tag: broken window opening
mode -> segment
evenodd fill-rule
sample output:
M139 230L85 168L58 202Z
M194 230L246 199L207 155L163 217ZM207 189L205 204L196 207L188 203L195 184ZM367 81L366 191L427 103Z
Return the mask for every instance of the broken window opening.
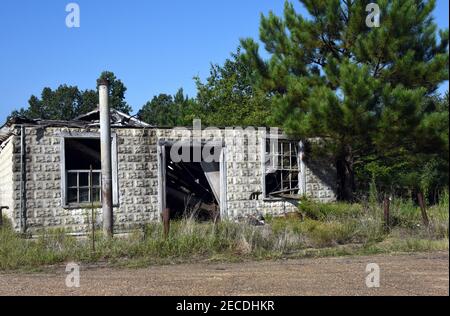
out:
M220 185L220 166L218 162L176 162L172 161L170 154L171 146L166 146L166 206L170 211L170 218L175 219L192 218L199 221L213 221L217 219L219 215ZM190 147L191 156L194 148ZM190 161L194 161L192 155Z
M62 168L61 172L62 182L62 201L63 207L71 208L78 207L90 207L93 203L97 206L102 203L101 190L102 181L101 166L101 146L98 134L90 133L79 133L79 135L73 135L63 136L61 155ZM118 205L119 195L118 197L117 160L117 148L115 138L113 134L112 141L113 183L113 201L114 205ZM92 181L91 178L91 167L92 169Z
M299 162L299 144L300 143L286 140L279 140L275 142L271 141L271 139L266 139L265 160L265 184L264 193L266 198L273 198L298 195L299 191L299 175L300 171Z
M101 202L101 167L100 144L100 139L90 138L71 138L65 140L65 161L67 185L67 205L78 204L97 203ZM91 182L90 171L92 167L92 184Z

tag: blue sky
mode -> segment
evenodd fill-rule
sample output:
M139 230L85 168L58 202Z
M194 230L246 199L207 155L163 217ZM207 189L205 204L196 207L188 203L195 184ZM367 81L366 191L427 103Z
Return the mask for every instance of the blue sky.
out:
M103 70L111 70L128 86L127 100L135 112L156 93L174 93L182 86L190 96L195 96L195 86L192 78L197 75L204 79L208 74L210 63L222 63L237 46L241 37L258 38L259 17L261 12L266 13L272 10L281 15L284 0L128 0L2 0L0 4L0 124L13 109L27 106L27 101L32 94L39 96L44 87L56 88L61 84L76 85L82 89L95 88L95 80ZM68 29L65 24L66 15L65 8L70 1L78 3L81 10L81 28ZM449 26L449 0L437 0L436 20L441 29Z

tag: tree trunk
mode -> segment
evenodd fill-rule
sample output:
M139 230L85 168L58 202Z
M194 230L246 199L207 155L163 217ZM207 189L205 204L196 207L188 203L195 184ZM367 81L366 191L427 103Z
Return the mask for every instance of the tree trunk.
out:
M338 189L338 199L344 201L350 201L350 202L354 200L355 185L354 164L354 158L352 153L352 149L350 145L346 145L342 152L338 157L336 167L337 165Z

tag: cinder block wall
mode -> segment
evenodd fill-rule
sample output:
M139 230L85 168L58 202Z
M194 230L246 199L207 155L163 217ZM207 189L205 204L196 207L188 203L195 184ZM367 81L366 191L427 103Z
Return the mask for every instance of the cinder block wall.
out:
M5 206L9 207L9 210L4 210L3 213L6 216L11 219L13 225L17 226L16 222L13 217L14 209L14 197L13 199L14 191L13 166L13 136L5 142L3 148L0 148L0 206Z
M336 201L337 197L336 193L337 175L336 170L329 161L325 159L312 161L309 159L305 162L306 166L306 190L307 196L316 201L322 202L326 203Z
M79 133L85 131L77 128L26 127L26 190L27 222L28 233L37 234L41 228L64 228L76 234L84 234L90 231L91 215L90 209L67 209L62 207L61 192L61 141L63 133ZM147 223L160 220L158 194L158 169L157 146L159 140L177 141L189 136L182 131L177 133L171 130L157 129L112 129L117 136L117 148L119 203L114 209L115 232L128 232L138 228ZM241 131L232 131L216 130L210 132L217 138L225 139L227 158L227 216L231 219L259 212L265 214L279 215L295 211L298 206L285 201L265 201L261 195L259 200L250 200L250 195L255 192L263 192L262 140L265 144L264 132L256 130L250 136L256 135L256 143L249 145L245 144L246 151L236 139L243 136ZM1 183L1 188L11 188L6 194L11 197L9 203L13 204L14 216L18 224L20 209L20 137L13 137L10 147L4 149L4 153L0 158L0 171L6 175L0 178L0 182L7 178L13 179L14 183ZM333 172L321 166L316 170L321 170L319 178L312 169L307 168L307 194L322 202L334 200L332 181L323 181L323 175ZM97 226L101 227L102 211L95 210ZM251 160L235 161L243 155L248 155ZM90 129L89 133L97 133L97 129ZM7 170L12 170L10 177ZM11 162L8 167L8 158Z
M264 147L266 142L266 132L258 130L252 131L247 130L243 131L235 130L237 131L228 131L225 136L226 142L227 157L230 161L227 162L227 171L228 213L230 218L237 218L240 216L252 215L259 213L266 215L268 214L276 216L296 211L297 207L296 205L286 201L272 200L265 200L262 195L256 200L250 200L251 194L255 192L263 192L263 178L264 168L262 164ZM248 139L252 139L255 141L249 142L245 139L246 134ZM243 142L236 141L244 138Z
M75 234L83 234L90 231L91 215L91 209L75 209L63 208L61 196L62 189L61 182L61 141L63 133L80 133L85 131L81 129L71 128L51 128L27 127L25 140L26 146L26 185L27 231L33 234L38 233L41 228L63 228ZM156 132L152 130L124 129L117 129L112 131L117 135L117 152L119 196L119 205L114 208L115 231L120 232L125 232L138 228L144 223L159 220L157 190L158 184L157 169L156 145L154 141ZM16 137L14 144L14 202L17 218L20 208L20 137ZM102 214L101 209L95 209L95 215L97 226L101 229ZM89 133L96 133L97 129L91 129Z
M225 140L227 160L226 166L227 170L227 212L228 218L233 219L243 216L259 213L277 216L297 211L298 204L286 201L264 199L262 194L258 200L250 200L251 194L255 192L263 192L263 176L264 168L262 164L266 134L266 130L236 130L211 130L208 137ZM318 163L312 162L306 162L306 193L308 197L320 202L328 202L336 200L335 189L335 171L328 161ZM157 135L158 140L177 141L189 136L189 131L178 134L170 130L158 130ZM254 139L249 143L247 139ZM201 139L205 141L212 139Z

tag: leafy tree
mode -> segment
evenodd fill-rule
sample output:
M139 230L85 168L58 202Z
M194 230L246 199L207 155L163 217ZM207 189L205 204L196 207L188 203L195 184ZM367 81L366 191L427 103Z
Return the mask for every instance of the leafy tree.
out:
M153 99L145 104L139 112L138 115L142 120L152 125L157 126L171 127L178 126L187 126L193 122L189 120L191 118L190 114L192 114L194 101L185 96L183 89L179 89L177 93L173 96L172 95L162 94L153 97Z
M283 18L272 13L261 18L260 38L271 57L266 61L260 56L258 43L251 39L241 40L246 52L244 58L258 73L257 87L272 98L272 119L283 126L288 133L305 138L321 137L335 157L339 181L338 186L341 199L352 199L356 188L355 173L358 174L371 158L379 164L380 159L386 167L391 167L406 157L408 163L414 160L423 161L421 155L426 153L426 143L436 137L432 123L435 117L427 112L424 99L434 94L441 82L448 80L448 29L439 32L440 40L437 39L437 28L432 17L435 1L410 0L390 0L378 1L381 11L381 24L379 28L369 28L366 24L366 5L372 1L356 0L300 0L311 17L307 18L296 12L293 4L286 1Z
M112 72L106 71L101 74L99 79L108 79L110 86L109 88L110 92L110 103L111 107L126 114L130 114L132 110L131 106L126 103L125 98L125 94L127 89L121 80L116 78L115 74Z
M236 53L232 54L231 59L227 59L223 66L217 65L211 65L210 75L203 84L198 77L195 78L198 92L197 97L197 116L202 119L203 124L211 126L266 126L269 113L269 104L267 95L259 90L254 89L255 78L251 66L245 63L242 57L240 47Z
M76 113L77 111L77 116L88 113L96 109L99 103L98 97L98 91L88 89L81 92L81 102L78 107Z
M76 86L61 85L55 91L47 87L42 90L41 97L31 96L28 102L28 108L12 112L11 117L21 116L33 119L62 120L71 120L82 114L89 112L96 109L99 101L97 91L88 89L81 92ZM110 97L111 107L128 114L131 112L131 107L126 103L125 98L126 88L122 82L116 78L112 72L103 72L100 76L101 79L108 79L110 83Z
M82 102L82 96L77 87L61 85L54 91L49 88L44 88L41 95L41 100L35 96L32 96L29 100L29 106L27 110L23 109L13 112L12 116L20 115L29 118L36 119L38 118L52 120L69 120L74 118L78 114L77 110Z

